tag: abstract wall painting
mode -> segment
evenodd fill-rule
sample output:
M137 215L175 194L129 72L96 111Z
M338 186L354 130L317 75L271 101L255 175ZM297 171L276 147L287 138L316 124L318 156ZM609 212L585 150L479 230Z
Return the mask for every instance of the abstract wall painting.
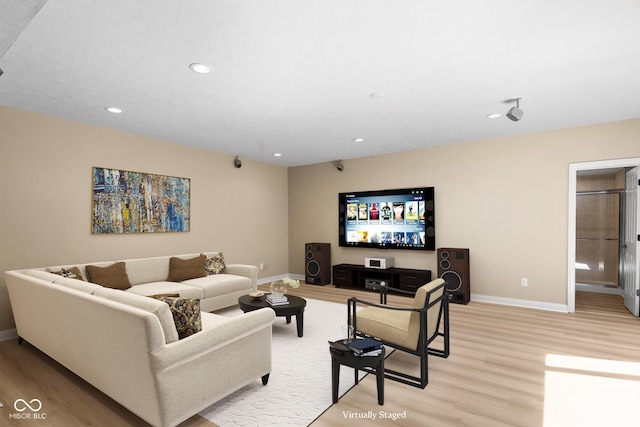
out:
M161 232L190 232L190 179L120 170L93 167L92 234L156 233Z

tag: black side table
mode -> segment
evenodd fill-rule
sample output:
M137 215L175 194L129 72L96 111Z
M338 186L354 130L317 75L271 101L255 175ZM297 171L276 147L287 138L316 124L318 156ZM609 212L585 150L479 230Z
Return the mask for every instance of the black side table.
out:
M332 363L332 390L333 404L338 401L340 370L341 365L349 366L354 368L355 378L355 384L359 384L359 370L376 374L378 403L384 405L384 368L385 350L383 346L381 354L376 356L365 356L361 357L357 356L351 351L341 351L334 348L330 347L330 351Z

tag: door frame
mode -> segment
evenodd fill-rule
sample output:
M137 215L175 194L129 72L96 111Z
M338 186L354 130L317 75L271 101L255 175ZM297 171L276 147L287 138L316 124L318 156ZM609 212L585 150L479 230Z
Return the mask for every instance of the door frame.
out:
M624 306L636 317L640 316L638 307L640 300L638 292L639 268L639 261L638 257L639 253L638 236L640 232L638 225L639 221L630 215L627 218L626 213L630 211L635 213L635 217L640 217L640 213L638 209L640 202L638 199L639 190L640 168L635 167L625 170L625 190L623 194L624 200L624 212L621 242L621 248L620 257L623 287L621 287L621 293L624 299ZM633 252L633 258L629 260L629 252ZM632 286L630 286L626 279L630 279ZM628 245L627 237L630 240Z
M575 288L576 284L575 280L576 228L576 203L577 181L577 172L582 171L601 169L610 169L640 166L640 158L628 158L626 159L619 159L598 161L574 163L569 164L568 216L568 249L567 276L568 280L567 287L567 310L570 314L575 312ZM640 223L638 228L640 231Z

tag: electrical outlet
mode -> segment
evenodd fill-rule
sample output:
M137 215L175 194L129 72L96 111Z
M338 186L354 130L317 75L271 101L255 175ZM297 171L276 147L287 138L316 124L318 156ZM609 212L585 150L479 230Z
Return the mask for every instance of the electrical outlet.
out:
M528 279L526 278L521 278L521 286L523 287L527 287L528 285Z
M259 269L262 270L264 269L264 263L260 263L259 265Z

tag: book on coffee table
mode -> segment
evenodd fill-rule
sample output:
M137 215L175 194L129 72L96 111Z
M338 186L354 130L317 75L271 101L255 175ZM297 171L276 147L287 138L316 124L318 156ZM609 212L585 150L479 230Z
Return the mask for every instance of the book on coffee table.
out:
M268 303L273 306L276 305L285 305L289 303L288 299L285 295L279 296L274 296L273 294L269 294L266 299L267 303Z

